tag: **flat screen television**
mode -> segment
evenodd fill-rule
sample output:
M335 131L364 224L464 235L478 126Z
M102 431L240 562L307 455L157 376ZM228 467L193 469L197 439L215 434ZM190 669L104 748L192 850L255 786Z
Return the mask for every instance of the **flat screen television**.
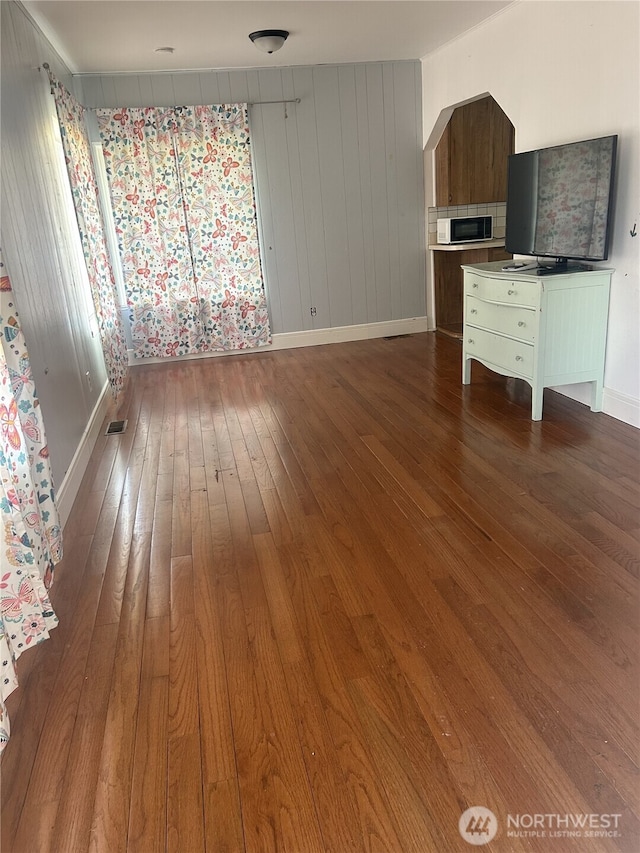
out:
M539 272L544 273L585 267L567 262L603 261L608 258L613 205L617 134L509 155L505 247L509 253L554 259L553 264L540 263Z

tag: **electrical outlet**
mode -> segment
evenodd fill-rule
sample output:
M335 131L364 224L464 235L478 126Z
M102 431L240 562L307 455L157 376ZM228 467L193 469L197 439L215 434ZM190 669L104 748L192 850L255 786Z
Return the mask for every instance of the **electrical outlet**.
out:
M317 313L317 311L316 307L311 307L310 309L310 313L312 317L315 317Z

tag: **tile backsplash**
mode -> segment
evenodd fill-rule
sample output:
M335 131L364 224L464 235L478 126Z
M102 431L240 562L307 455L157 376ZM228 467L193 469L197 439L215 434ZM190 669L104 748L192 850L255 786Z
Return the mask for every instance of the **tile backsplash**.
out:
M493 229L494 239L502 239L505 235L506 213L506 202L462 205L443 207L428 207L428 245L437 244L437 218L460 216L493 215Z

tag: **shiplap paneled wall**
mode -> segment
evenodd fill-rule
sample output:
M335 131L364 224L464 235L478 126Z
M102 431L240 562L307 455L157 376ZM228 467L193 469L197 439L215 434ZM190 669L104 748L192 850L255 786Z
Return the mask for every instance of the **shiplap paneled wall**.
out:
M93 415L103 396L106 374L71 198L53 100L46 73L39 69L45 61L68 89L72 86L72 75L19 3L1 2L1 123L1 238L4 257L25 334L47 434L54 479L62 502L61 515L65 518L74 494L67 489L68 501L64 502L65 488Z
M79 75L74 78L76 96L86 107L162 106L300 99L300 103L250 106L250 121L264 271L273 333L281 333L379 323L426 316L424 197L421 110L421 67L417 61L349 65L140 75Z

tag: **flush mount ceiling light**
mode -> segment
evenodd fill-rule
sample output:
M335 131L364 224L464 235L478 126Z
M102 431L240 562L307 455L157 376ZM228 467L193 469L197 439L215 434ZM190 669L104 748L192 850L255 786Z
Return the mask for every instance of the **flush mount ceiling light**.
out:
M249 34L249 38L259 50L271 54L282 47L289 34L288 31L272 29L274 30L260 30Z

